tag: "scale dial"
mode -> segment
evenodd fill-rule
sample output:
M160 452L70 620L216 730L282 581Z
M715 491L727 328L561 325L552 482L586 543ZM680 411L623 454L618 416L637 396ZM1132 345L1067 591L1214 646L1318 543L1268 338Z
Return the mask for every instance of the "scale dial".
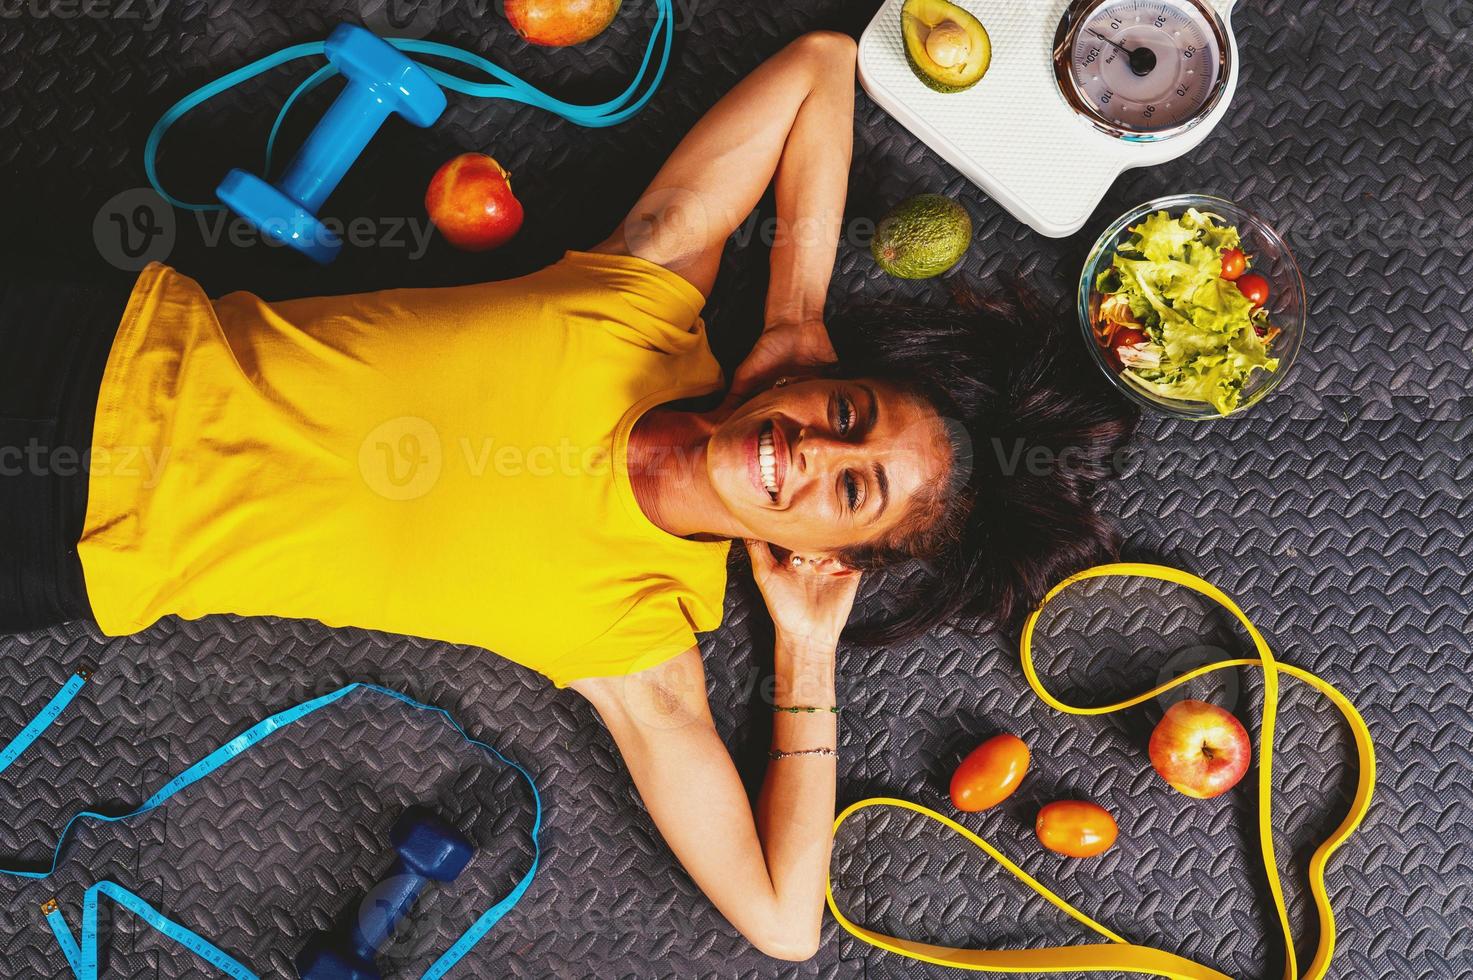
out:
M1202 0L1075 0L1061 23L1055 45L1055 68L1062 94L1070 106L1107 134L1130 141L1155 141L1181 134L1209 116L1223 98L1230 72L1231 47L1221 18Z

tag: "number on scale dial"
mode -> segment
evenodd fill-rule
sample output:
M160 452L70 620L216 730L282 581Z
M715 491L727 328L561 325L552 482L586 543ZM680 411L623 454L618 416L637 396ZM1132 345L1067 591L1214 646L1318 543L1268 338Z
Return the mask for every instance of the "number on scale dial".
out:
M1222 39L1214 18L1191 0L1119 0L1103 3L1075 27L1069 68L1077 98L1104 125L1129 133L1152 134L1181 128L1192 123L1203 111L1222 83Z

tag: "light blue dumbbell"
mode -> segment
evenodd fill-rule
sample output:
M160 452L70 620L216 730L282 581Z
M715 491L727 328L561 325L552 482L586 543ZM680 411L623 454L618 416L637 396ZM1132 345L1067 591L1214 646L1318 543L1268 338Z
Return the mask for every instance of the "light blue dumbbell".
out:
M327 230L316 214L388 117L396 113L421 128L434 124L447 105L443 91L418 64L371 32L354 24L339 24L325 42L326 55L347 80L347 84L314 129L275 186L241 169L232 169L216 189L217 196L228 207L269 237L295 248L321 264L331 263L341 249L341 241Z

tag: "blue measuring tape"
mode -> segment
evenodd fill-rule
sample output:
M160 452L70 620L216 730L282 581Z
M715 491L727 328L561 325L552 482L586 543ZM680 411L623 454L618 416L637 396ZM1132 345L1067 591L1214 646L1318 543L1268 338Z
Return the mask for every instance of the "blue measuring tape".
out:
M639 70L627 88L619 96L594 106L568 103L541 91L500 66L475 53L444 43L407 39L386 39L394 48L413 54L443 58L471 67L496 80L492 82L477 82L456 76L429 65L421 65L436 83L447 89L477 98L500 99L538 107L585 128L600 128L620 124L638 113L658 89L667 69L673 43L673 0L656 0L657 16ZM188 203L173 197L163 189L156 170L157 152L166 132L180 117L207 100L276 67L299 59L325 56L325 42L312 42L291 46L239 68L183 97L165 112L151 130L144 147L144 167L151 186L166 201L176 208L204 212L225 210L224 205ZM275 144L285 118L298 99L338 73L333 64L324 65L297 86L284 103L269 133L262 175L270 173ZM639 92L659 46L658 64L646 91Z
M80 691L90 676L89 668L80 668L37 714L0 753L0 773L4 772L60 715Z
M425 980L437 980L469 952L523 896L533 880L539 864L542 809L536 785L528 772L489 744L473 739L445 709L422 703L402 693L371 683L351 683L333 692L269 716L222 745L168 781L135 810L115 817L91 811L80 811L67 822L57 840L49 868L41 872L0 867L0 874L29 879L44 879L56 871L61 861L61 852L74 825L84 817L111 823L126 820L154 809L179 792L223 766L279 730L293 724L359 690L389 697L407 706L442 716L466 742L488 753L520 774L531 790L535 813L530 835L534 853L528 870L506 895L485 912L422 975ZM98 976L97 910L100 899L106 897L224 973L239 980L258 980L256 974L205 938L172 920L123 886L103 880L91 886L83 896L80 938L74 938L55 898L40 907L77 980L95 980ZM87 682L88 672L79 670L6 748L0 751L1 772L57 718Z

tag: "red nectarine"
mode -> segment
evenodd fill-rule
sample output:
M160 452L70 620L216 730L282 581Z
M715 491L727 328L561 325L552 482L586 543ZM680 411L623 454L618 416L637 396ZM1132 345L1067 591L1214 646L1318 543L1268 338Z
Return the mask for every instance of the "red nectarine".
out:
M522 206L511 191L508 173L489 155L467 152L443 164L433 177L426 192L425 205L433 224L452 245L465 251L482 251L498 247L511 239L522 225L524 214Z

